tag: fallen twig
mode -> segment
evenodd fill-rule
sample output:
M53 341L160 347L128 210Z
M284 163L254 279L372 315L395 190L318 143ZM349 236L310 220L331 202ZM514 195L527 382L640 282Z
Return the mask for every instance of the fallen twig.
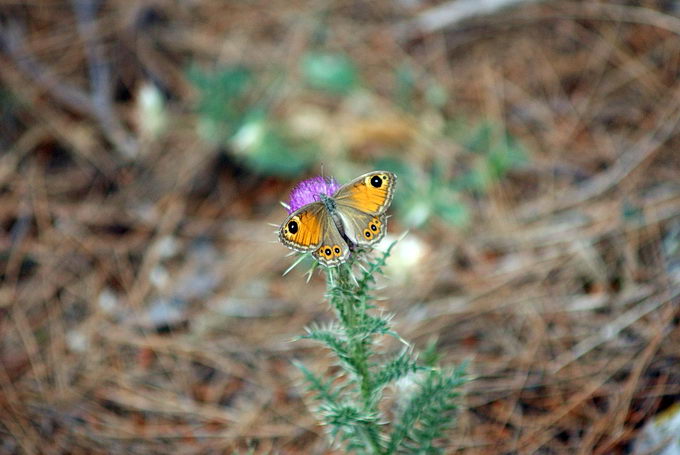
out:
M647 134L628 150L624 152L614 165L606 171L599 174L582 186L574 188L562 194L558 200L552 200L542 199L538 201L529 202L517 210L518 218L528 222L543 216L568 209L598 197L617 186L624 179L653 158L656 153L663 149L663 145L680 133L678 126L680 122L680 91L676 90L676 93L669 97L669 101L665 109L661 111L655 131Z
M21 72L39 85L53 98L71 110L91 118L97 122L107 139L113 143L118 151L126 158L131 158L137 155L137 143L125 129L112 107L108 72L99 51L93 50L99 46L87 45L92 49L87 53L90 59L90 73L93 84L93 94L91 95L79 88L61 80L50 68L44 65L33 56L24 44L23 33L20 26L15 22L10 22L0 27L0 46L11 59Z
M550 374L556 374L570 364L580 358L600 345L615 338L620 332L646 315L654 311L666 303L677 299L680 295L680 290L676 288L670 296L664 295L651 299L642 304L637 305L628 311L622 314L605 326L596 334L579 342L571 351L567 351L558 357L550 370Z
M427 10L421 13L408 23L402 24L397 27L397 35L402 39L408 39L418 34L427 34L451 27L465 20L475 17L493 14L503 9L519 5L523 3L533 3L546 0L458 0L449 2Z

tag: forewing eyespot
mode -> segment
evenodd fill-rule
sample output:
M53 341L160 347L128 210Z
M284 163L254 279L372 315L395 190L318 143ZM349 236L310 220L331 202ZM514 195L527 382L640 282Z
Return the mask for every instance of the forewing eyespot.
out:
M298 232L298 227L299 229L298 223L294 220L292 220L288 223L287 228L288 232L289 232L294 235L295 234Z

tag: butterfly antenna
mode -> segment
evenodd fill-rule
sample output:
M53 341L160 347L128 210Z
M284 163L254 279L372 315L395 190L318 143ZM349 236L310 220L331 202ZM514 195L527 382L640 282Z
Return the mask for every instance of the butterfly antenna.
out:
M280 204L289 211L290 210L290 206L286 203L282 201L279 201Z
M271 223L267 223L268 225L273 227L277 228L281 227L277 224ZM277 232L276 230L275 232Z
M303 261L306 256L306 255L303 254L284 272L282 276L284 276L286 275L293 269Z

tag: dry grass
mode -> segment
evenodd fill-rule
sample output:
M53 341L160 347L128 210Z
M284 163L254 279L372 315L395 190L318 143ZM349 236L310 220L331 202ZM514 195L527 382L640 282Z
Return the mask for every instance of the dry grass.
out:
M470 384L458 425L450 434L447 453L628 453L641 425L680 398L679 269L662 242L680 239L680 19L661 7L675 3L646 1L637 6L558 1L532 5L400 42L397 31L431 3L410 7L393 2L339 2L106 1L97 16L96 41L83 41L89 30L79 26L70 1L0 1L0 88L12 94L17 106L0 111L0 422L0 453L227 453L253 446L256 453L328 453L323 434L301 399L292 357L325 364L324 352L290 340L312 321L328 317L319 276L306 285L300 273L280 277L289 264L266 222L279 223L284 213L278 204L293 182L255 175L200 141L189 109L196 96L183 71L189 62L246 63L264 71L273 65L289 77L277 97L281 113L315 105L329 110L331 137L335 120L351 129L362 123L340 108L335 111L300 89L297 61L313 42L323 12L331 48L344 51L360 64L365 85L375 88L374 102L388 106L395 61L408 61L427 78L441 82L452 96L445 111L494 120L523 140L532 152L530 163L474 202L474 228L463 232L438 223L413 233L426 241L429 253L406 281L393 280L382 292L400 333L421 348L435 335L447 363L469 359L477 380ZM151 78L170 95L171 131L155 141L139 133L134 107L140 85ZM416 116L405 121L417 131L406 158L416 164L438 159L456 169L456 148L427 133L431 120ZM188 305L168 327L150 327L149 310L159 298L179 295ZM380 151L363 128L350 157L361 164ZM100 61L111 62L110 71L87 72Z

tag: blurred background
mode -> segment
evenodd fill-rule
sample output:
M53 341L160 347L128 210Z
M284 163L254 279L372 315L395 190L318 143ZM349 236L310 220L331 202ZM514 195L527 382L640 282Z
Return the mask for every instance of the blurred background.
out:
M333 318L323 299L325 280L317 272L307 284L304 265L282 276L293 260L272 231L287 216L281 202L298 180L323 173L343 182L374 169L392 170L400 176L389 227L392 238L410 232L394 251L381 284L381 308L394 314L395 329L418 349L435 342L446 364L469 360L474 381L467 385L462 410L444 445L451 454L539 453L677 453L680 415L680 2L673 0L608 1L274 0L0 0L0 453L186 453L331 454L323 431L310 412L293 358L320 372L331 365L327 352L313 344L290 341L307 325Z

